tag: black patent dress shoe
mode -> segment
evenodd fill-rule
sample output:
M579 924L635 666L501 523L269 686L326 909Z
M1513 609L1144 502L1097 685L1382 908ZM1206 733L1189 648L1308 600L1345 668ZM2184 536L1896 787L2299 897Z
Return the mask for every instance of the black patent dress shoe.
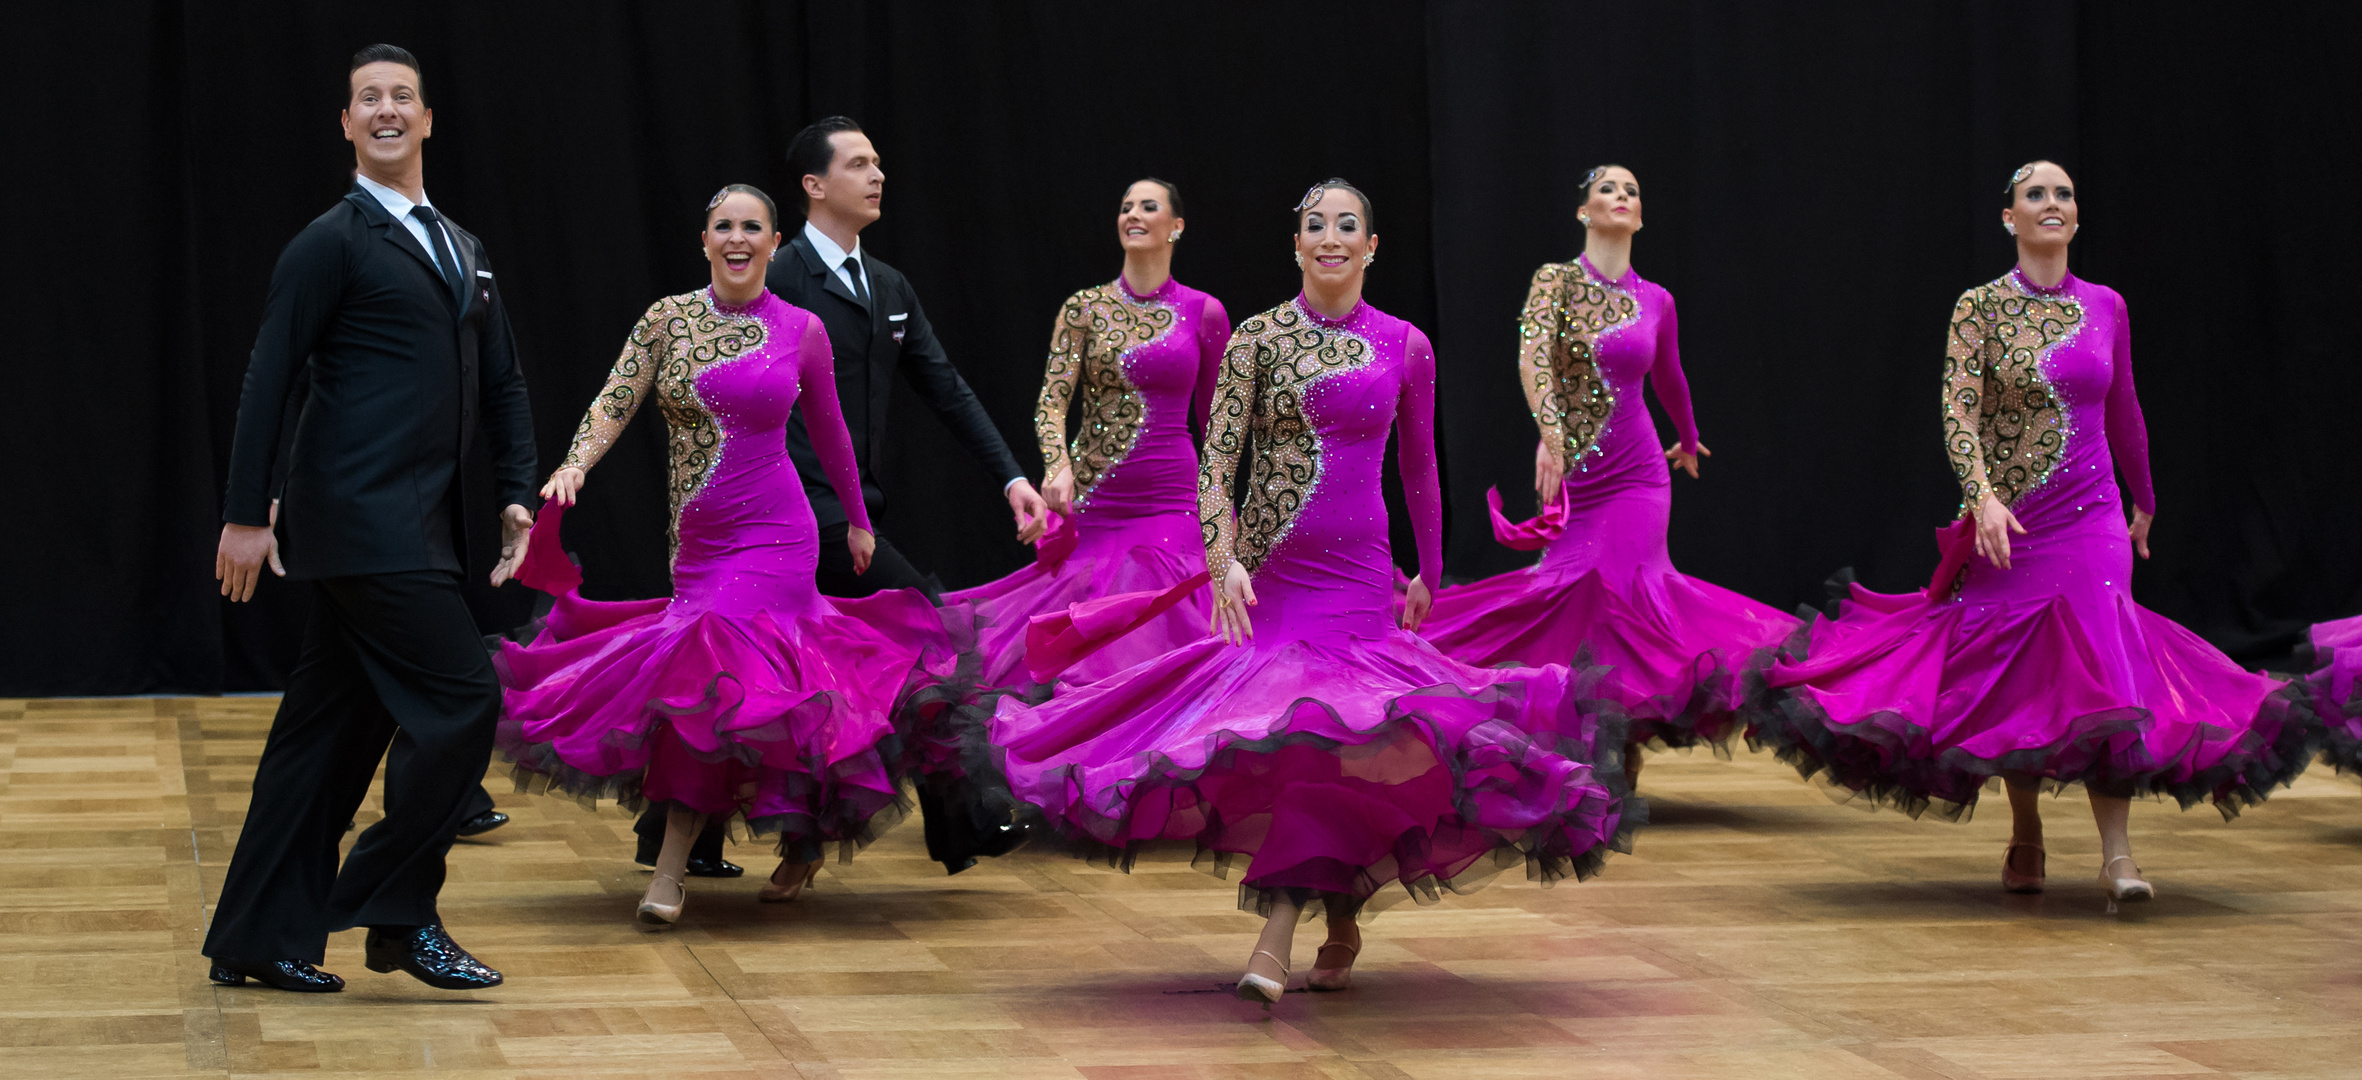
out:
M438 923L415 927L370 927L365 942L366 967L381 974L402 969L432 987L449 990L483 989L502 984L502 974L482 964L452 940Z
M469 819L461 824L455 834L459 837L473 837L497 829L510 821L509 816L496 810L488 810Z
M344 989L344 981L334 974L321 971L308 962L294 959L257 963L233 960L217 959L210 968L209 979L215 983L227 986L242 985L250 978L266 986L285 991L304 993L332 993Z
M686 862L686 871L689 876L709 878L736 878L742 876L745 871L743 867L721 858L709 859L692 858Z

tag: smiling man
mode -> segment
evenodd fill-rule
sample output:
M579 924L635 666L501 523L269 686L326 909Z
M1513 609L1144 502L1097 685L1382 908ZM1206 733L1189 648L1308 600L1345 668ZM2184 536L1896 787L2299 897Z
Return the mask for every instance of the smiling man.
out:
M226 598L250 599L264 565L313 586L312 620L257 768L243 827L204 947L213 981L311 993L341 990L342 979L318 970L330 932L367 926L366 965L377 972L402 970L439 989L481 989L502 981L446 935L435 907L454 833L471 817L500 706L500 688L460 590L466 560L460 463L479 424L488 436L505 536L495 586L521 561L537 469L525 389L506 314L482 243L438 213L423 188L422 146L433 124L415 57L382 43L353 56L342 126L358 164L354 188L290 242L276 266L240 400L216 568ZM385 817L362 833L340 869L338 843L384 757ZM284 484L279 507L274 535L271 489ZM309 382L299 410L289 407L298 382Z

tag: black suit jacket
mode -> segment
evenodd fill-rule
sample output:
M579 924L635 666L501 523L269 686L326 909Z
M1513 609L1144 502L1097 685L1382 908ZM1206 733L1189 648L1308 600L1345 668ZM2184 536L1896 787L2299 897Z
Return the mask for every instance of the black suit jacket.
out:
M840 274L829 271L800 228L767 273L767 285L774 294L819 316L831 342L839 397L859 465L863 496L873 520L887 505L874 470L889 437L888 415L895 372L900 373L969 452L1004 485L1024 475L995 427L933 333L910 284L902 274L866 253L858 257L866 269L872 303L863 306ZM790 420L786 441L821 527L846 522L847 516L823 472L799 413Z
M240 525L265 525L271 496L281 492L282 557L291 578L322 578L431 569L461 572L465 542L456 517L462 501L460 463L480 423L490 437L496 493L501 502L532 506L536 463L526 391L507 316L481 242L445 217L466 289L455 295L418 241L357 183L350 193L291 240L274 270L262 325L243 383L223 519ZM299 409L288 407L302 375L310 389Z

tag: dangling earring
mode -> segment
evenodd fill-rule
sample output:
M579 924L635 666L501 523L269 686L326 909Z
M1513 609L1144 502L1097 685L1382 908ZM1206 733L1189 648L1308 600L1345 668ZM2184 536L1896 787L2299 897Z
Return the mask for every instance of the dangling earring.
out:
M2014 237L2017 233L2014 223L2005 223L2005 229L2008 234Z
M1365 267L1371 265L1374 261L1374 253L1366 253L1360 258Z
M1296 266L1300 269L1304 266L1304 261L1301 252L1297 252L1294 256Z
M2078 222L2076 225L2071 228L2070 235L2071 237L2079 233L2080 225Z
M1176 229L1169 234L1167 240L1168 244L1176 243L1181 234L1181 230Z
M1587 214L1578 214L1578 221L1582 226L1587 228L1590 224L1590 220Z

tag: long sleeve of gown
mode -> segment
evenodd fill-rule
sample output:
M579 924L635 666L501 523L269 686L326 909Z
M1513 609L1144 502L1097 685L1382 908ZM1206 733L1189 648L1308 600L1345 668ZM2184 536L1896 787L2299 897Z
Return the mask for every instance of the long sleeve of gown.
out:
M1249 428L1252 404L1257 399L1260 369L1255 341L1234 341L1224 352L1201 455L1198 500L1208 570L1218 588L1235 558L1236 518L1231 495Z
M1688 385L1680 357L1677 313L1671 297L1667 294L1664 316L1660 323L1655 359L1650 375L1650 383L1676 429L1683 449L1694 456L1698 450L1698 436Z
M1207 432L1212 403L1222 368L1222 358L1229 342L1231 328L1225 308L1209 295L1200 314L1198 339L1200 364L1191 405L1192 422L1202 438Z
M2128 314L2119 297L2115 315L2117 322L2110 383L2105 403L2105 428L2114 461L2124 477L2134 506L2144 513L2155 514L2155 500L2144 417L2136 393L2130 357Z
M798 348L799 411L812 446L852 527L873 532L862 494L858 464L840 404L833 362L833 351L820 318L808 314Z
M1558 374L1552 351L1560 347L1558 313L1555 302L1556 279L1551 266L1545 266L1535 272L1519 322L1519 370L1521 386L1539 430L1541 443L1563 457L1568 447L1563 415L1552 403L1563 398L1558 392Z
M1071 298L1063 306L1054 326L1034 422L1045 482L1070 465L1067 434L1067 418L1085 358L1089 313L1085 305Z
M605 384L582 418L559 467L590 470L612 446L653 388L655 369L655 343L665 322L661 305L654 305L635 325Z
M1428 337L1413 327L1407 339L1403 377L1396 415L1398 465L1415 538L1420 579L1431 589L1440 587L1441 535L1441 501L1438 463L1434 436L1435 380L1436 363Z
M1985 366L1990 363L1984 325L1978 317L1974 290L1958 300L1948 335L1943 390L1945 448L1962 492L1961 516L1970 518L1977 514L1984 496L1990 492L1981 437L1981 408L1985 392Z

